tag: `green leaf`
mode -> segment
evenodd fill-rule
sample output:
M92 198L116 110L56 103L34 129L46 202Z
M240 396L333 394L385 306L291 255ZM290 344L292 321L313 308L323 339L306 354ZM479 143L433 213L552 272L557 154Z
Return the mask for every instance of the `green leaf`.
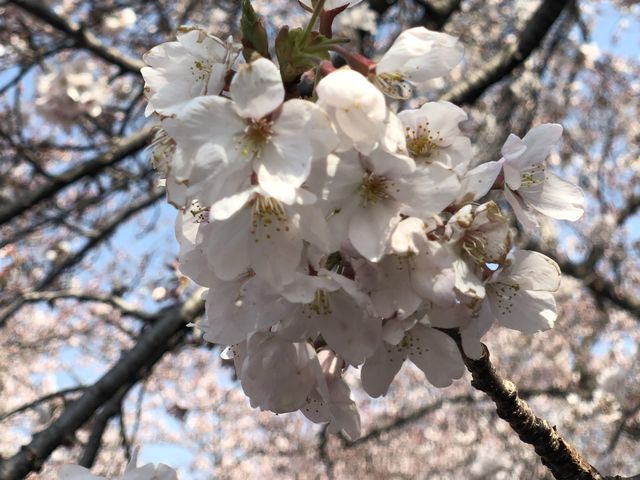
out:
M243 52L244 58L249 62L255 51L263 57L270 59L268 38L267 33L261 18L255 11L252 6L250 0L242 0L242 14L240 22L240 29L242 37Z

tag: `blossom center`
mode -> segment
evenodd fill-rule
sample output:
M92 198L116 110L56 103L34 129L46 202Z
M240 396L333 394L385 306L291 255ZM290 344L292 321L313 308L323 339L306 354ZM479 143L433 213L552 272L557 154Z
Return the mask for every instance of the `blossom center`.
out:
M534 165L527 169L522 171L521 176L521 187L519 188L535 189L540 186L544 183L545 175L545 168L543 164Z
M467 231L464 236L462 242L462 248L476 263L481 264L485 263L486 251L488 242L485 236L479 231Z
M259 158L263 147L270 142L273 135L273 122L264 118L257 120L251 120L245 129L240 141L240 145L243 155Z
M332 312L331 304L329 300L329 295L327 291L322 289L317 289L314 295L314 300L307 307L318 315L330 315Z
M419 124L415 130L406 126L406 133L405 133L408 151L415 157L429 158L438 147L437 142L443 142L440 131L432 132L428 121L423 124Z
M269 227L275 222L286 222L288 218L283 205L277 200L271 197L257 195L253 202L252 209L252 233L255 233L258 226ZM285 231L289 231L289 227L285 225L284 227ZM282 228L278 227L275 229L278 231Z
M381 200L391 198L387 190L390 183L389 180L382 176L376 175L372 173L365 173L361 184L358 190L358 192L362 199L363 207L371 203L375 203Z
M190 69L191 74L196 82L202 82L204 85L204 90L203 94L207 95L207 85L213 68L213 64L210 60L204 59L196 59Z
M152 157L151 160L153 168L159 172L164 177L168 176L170 168L170 162L176 149L176 142L161 128L156 134L151 144Z
M374 82L382 92L392 98L403 100L411 98L413 91L409 83L405 81L404 77L399 72L383 72L377 74L374 79Z

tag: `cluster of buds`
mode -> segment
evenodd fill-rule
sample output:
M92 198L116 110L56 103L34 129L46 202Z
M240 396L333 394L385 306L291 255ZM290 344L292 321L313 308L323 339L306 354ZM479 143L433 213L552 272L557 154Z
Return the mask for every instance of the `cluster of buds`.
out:
M328 423L328 429L356 439L360 430L360 417L343 374L349 369L358 369L364 390L373 397L384 395L406 358L419 367L434 386L444 387L463 374L463 363L456 344L442 329L457 329L466 355L475 359L482 355L480 340L494 323L528 333L551 329L557 316L553 293L560 285L558 264L538 252L514 250L508 218L501 209L508 202L525 228L536 228L536 214L574 221L582 215L582 190L554 176L544 161L563 130L556 124L538 125L522 138L510 135L499 159L473 167L471 140L459 130L467 116L463 110L447 101L427 102L419 108L394 112L395 99L409 97L412 86L444 75L462 60L463 52L456 38L419 27L402 32L377 63L348 50L341 39L331 37L332 20L351 5L344 1L301 1L312 16L306 28L281 28L272 49L261 20L247 0L243 1L242 44L216 38L197 28L183 28L175 41L156 46L144 57L148 113L159 117L161 126L152 150L154 163L166 182L168 200L179 209L176 232L180 245L180 270L207 290L205 319L200 325L206 340L226 346L223 356L234 361L238 378L252 406L278 413L300 411L314 422ZM336 70L328 59L337 52L349 65Z

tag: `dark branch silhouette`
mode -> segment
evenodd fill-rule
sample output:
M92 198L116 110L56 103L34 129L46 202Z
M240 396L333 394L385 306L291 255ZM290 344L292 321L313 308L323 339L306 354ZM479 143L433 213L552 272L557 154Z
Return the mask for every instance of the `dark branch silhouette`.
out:
M74 41L75 46L86 49L102 59L112 64L117 66L122 70L129 73L138 74L141 68L145 66L144 62L135 58L131 58L114 48L106 46L94 35L81 26L73 22L62 17L46 6L45 3L39 0L11 0L7 3L15 5L47 24L63 33Z
M469 72L465 80L452 87L441 99L463 105L472 104L489 88L509 75L519 66L540 46L548 31L567 6L571 4L572 0L544 0L531 17L513 45L506 48L483 68L474 72Z
M200 292L196 292L183 304L170 307L158 314L157 321L143 333L134 348L123 354L113 367L94 384L88 387L79 399L70 404L64 411L50 426L34 435L30 443L22 447L18 453L0 462L0 477L4 480L19 480L31 472L39 470L44 462L53 451L61 445L94 415L95 411L116 395L124 385L136 382L148 374L156 363L169 351L181 342L187 330L186 324L194 320L203 313L204 307L200 297Z
M50 198L63 189L86 177L93 177L107 168L115 165L144 148L147 144L151 137L152 127L148 126L127 138L114 141L114 146L106 153L86 162L81 163L76 166L57 176L51 181L40 187L36 188L0 209L0 225L7 223L16 217L24 213L41 202Z

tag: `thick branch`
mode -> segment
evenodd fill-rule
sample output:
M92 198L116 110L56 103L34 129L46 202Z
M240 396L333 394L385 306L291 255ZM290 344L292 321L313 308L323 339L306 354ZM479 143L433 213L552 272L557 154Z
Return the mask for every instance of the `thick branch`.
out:
M529 405L519 397L517 388L513 383L502 378L491 363L488 349L483 345L483 357L477 360L471 359L464 354L459 333L455 330L445 330L456 342L467 368L472 375L472 386L488 395L496 405L498 416L506 421L519 436L522 441L532 445L543 463L558 480L603 480L603 476L592 466L569 444L558 433L556 428L549 425L546 421L535 415Z
M514 69L523 63L535 49L539 47L548 31L566 6L570 4L572 0L544 0L531 17L513 45L506 48L492 60L487 63L484 67L475 72L471 72L464 81L457 84L444 95L442 99L458 104L471 104L476 100L491 86L512 73Z
M107 152L93 159L78 165L57 176L51 181L40 187L33 189L26 194L0 209L0 225L7 223L44 200L51 198L57 193L82 178L95 176L107 168L112 166L144 148L151 137L152 127L149 126L127 138L116 141L113 147Z
M166 352L175 347L184 337L186 323L192 321L203 312L203 305L200 299L201 293L196 291L184 304L167 308L160 314L157 321L142 335L134 348L124 354L112 368L93 385L87 388L83 395L67 407L61 415L49 427L33 436L32 441L12 457L3 460L0 464L0 477L4 480L17 480L25 477L28 473L39 470L48 456L91 417L94 412L120 391L124 384L134 383L147 374Z
M75 45L88 50L104 60L119 67L124 71L131 73L138 74L141 68L145 66L144 62L135 58L131 58L114 48L106 46L94 35L81 26L73 22L62 17L49 8L41 0L10 0L11 3L21 8L30 14L73 39Z
M102 440L105 431L111 418L119 414L121 415L122 402L132 386L132 383L123 386L118 393L106 403L95 416L93 420L90 437L85 445L81 458L78 463L79 465L89 469L92 467L102 444Z

